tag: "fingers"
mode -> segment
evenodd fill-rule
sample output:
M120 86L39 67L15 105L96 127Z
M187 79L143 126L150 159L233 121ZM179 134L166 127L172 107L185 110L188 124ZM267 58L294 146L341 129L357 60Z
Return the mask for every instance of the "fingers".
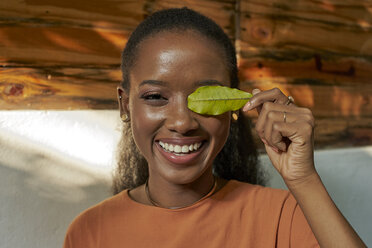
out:
M294 122L298 120L302 120L307 121L313 125L314 119L313 119L311 111L309 109L290 106L285 105L281 105L269 102L263 104L260 115L259 114L258 119L256 125L256 129L259 133L263 131L263 127L268 120L267 119L269 118L284 122L284 112L286 112L286 116L285 121L288 122ZM272 112L277 112L274 116Z
M258 89L254 89L252 92L252 94L253 96L261 92L262 91ZM262 105L260 105L256 107L257 112L260 113L262 108ZM243 110L244 112L244 109Z
M259 129L264 131L260 133L264 138L266 144L274 148L278 148L277 153L280 149L280 151L286 151L287 148L285 143L284 142L282 134L275 129L276 122L277 123L279 123L283 115L283 113L281 112L274 111L270 112L265 125L261 127L259 127Z
M271 147L276 151L286 151L288 146L288 141L293 142L294 133L298 132L298 128L300 128L300 132L298 133L303 133L304 138L307 134L302 132L302 131L306 131L311 134L313 131L305 128L302 130L301 126L308 126L312 128L314 127L314 119L310 110L304 108L292 107L270 103L265 103L259 116L256 125L256 130L259 136L263 142ZM284 111L285 113L285 121L284 118Z
M277 88L273 88L273 89L265 91L261 91L255 88L252 92L253 96L245 106L244 105L243 111L248 111L257 108L258 113L260 113L260 109L259 107L263 105L266 102L271 102L275 103L284 104L288 101L288 98Z
M273 125L273 133L278 133L283 137L288 137L291 141L292 142L299 146L312 145L312 140L313 126L306 122L300 122L288 123L278 122Z
M283 94L278 88L275 88L267 91L261 91L255 88L252 92L253 96L248 103L244 106L243 111L247 111L256 108L259 114L255 128L259 136L263 142L277 152L281 151L285 152L292 141L299 144L305 140L307 140L312 136L314 124L314 119L312 113L309 109L297 107L296 105L292 104L287 105L288 101L288 97Z

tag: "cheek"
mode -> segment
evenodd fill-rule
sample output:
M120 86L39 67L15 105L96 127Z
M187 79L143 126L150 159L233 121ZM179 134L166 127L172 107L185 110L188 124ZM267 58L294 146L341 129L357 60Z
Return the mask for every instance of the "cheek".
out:
M221 150L225 143L229 134L230 124L230 120L229 115L230 114L226 113L222 115L217 117L218 118L213 118L206 123L206 129L209 133L215 144L214 145L218 152Z
M131 115L131 120L133 137L135 142L142 153L146 158L146 154L151 151L151 147L153 139L162 122L164 118L164 113L161 111L154 111L144 104L138 104L138 102L134 102L130 105Z

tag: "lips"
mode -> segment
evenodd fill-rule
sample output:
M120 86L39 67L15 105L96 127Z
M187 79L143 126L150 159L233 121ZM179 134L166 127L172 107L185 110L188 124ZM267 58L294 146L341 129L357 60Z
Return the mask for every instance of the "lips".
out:
M193 138L194 139L161 139L156 142L156 146L162 156L167 160L172 163L181 165L182 164L189 164L198 159L198 157L204 149L206 142L201 139L197 139Z

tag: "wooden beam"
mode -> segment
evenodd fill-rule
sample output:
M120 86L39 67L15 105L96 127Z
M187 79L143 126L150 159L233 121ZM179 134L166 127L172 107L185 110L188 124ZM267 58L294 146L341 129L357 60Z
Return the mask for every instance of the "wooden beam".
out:
M109 67L89 68L59 67L43 67L36 68L10 68L0 69L0 109L77 109L117 109L116 88L120 81L121 75L120 69Z
M372 143L372 20L372 1L302 1L268 0L262 1L254 0L252 1L240 1L240 28L238 45L239 49L239 60L241 87L247 90L258 88L263 90L278 87L286 94L294 97L297 105L310 108L316 119L315 139L317 148L367 145ZM255 120L256 115L253 111L247 115ZM257 139L258 144L263 143Z
M294 96L297 105L312 109L316 119L317 126L315 135L317 147L366 145L371 144L372 114L372 3L368 0L359 1L349 0L289 1L281 0L180 0L104 1L93 0L88 4L80 1L36 0L21 1L3 0L0 4L0 109L117 109L116 88L121 79L120 66L120 53L133 29L145 18L156 10L174 7L190 7L210 17L222 27L236 45L238 53L241 84L241 88L249 91L254 88L267 89L278 86L285 94ZM247 115L255 120L256 116L253 111Z

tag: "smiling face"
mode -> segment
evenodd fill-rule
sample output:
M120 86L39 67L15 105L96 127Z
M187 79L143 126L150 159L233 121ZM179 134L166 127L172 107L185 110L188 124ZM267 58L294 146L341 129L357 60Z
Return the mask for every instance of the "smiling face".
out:
M130 114L133 136L136 143L148 163L150 176L154 181L163 180L175 184L184 184L194 182L204 177L210 177L212 173L212 164L214 159L223 147L228 135L230 123L230 117L229 113L217 116L205 116L197 114L187 108L187 96L199 87L205 85L219 85L230 86L229 73L225 58L217 44L194 31L185 31L181 32L161 32L145 40L140 44L135 63L130 72L130 88L128 97L123 91L119 90L119 94L123 95L123 101L129 104L121 106L121 111L126 111Z

